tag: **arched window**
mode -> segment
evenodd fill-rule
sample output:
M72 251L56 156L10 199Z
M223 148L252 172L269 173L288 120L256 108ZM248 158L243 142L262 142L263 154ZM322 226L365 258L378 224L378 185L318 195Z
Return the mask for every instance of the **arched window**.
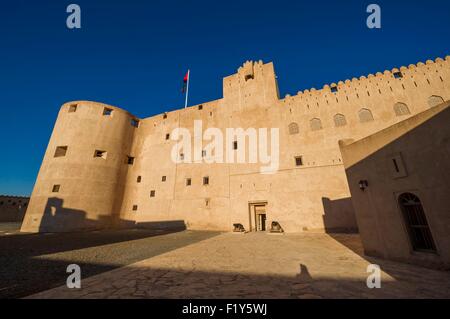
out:
M310 126L312 131L314 131L321 130L322 128L322 124L320 119L318 118L312 118L314 119L310 120Z
M293 122L294 123L290 123L288 127L289 133L290 135L294 135L299 133L299 127L297 123Z
M408 231L408 232L413 249L417 251L434 251L436 250L433 238L420 200L416 195L409 193L405 193L399 196L398 200Z
M438 105L444 103L444 99L440 96L433 95L428 98L428 101L429 107L433 107Z
M363 108L358 113L359 119L361 123L363 123L370 122L374 120L372 113L369 109Z
M335 128L336 127L341 127L347 125L346 119L344 115L342 114L336 114L334 117Z
M396 116L400 116L409 115L410 113L409 109L407 105L403 103L396 103L394 106L394 111L396 115Z

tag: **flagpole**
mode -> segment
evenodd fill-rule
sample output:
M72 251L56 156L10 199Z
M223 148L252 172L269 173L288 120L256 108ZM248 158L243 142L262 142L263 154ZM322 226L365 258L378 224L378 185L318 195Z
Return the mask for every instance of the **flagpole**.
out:
M187 85L186 95L185 102L185 108L187 108L188 100L189 89L190 75L190 70L188 70Z

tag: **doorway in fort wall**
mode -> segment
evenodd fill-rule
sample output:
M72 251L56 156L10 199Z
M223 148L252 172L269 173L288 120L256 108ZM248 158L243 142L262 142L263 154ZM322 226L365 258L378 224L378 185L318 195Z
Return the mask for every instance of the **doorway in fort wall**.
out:
M268 229L267 220L267 201L254 201L249 203L249 231L254 232L264 232Z

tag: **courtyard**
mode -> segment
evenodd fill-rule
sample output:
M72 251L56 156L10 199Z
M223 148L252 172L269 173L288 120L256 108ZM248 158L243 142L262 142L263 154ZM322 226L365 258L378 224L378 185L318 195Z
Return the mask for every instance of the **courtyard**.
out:
M111 230L66 234L20 234L0 235L1 262L0 285L0 297L7 298L23 297L34 298L256 298L292 298L309 299L332 298L450 298L450 273L423 268L364 256L358 234L332 234L310 233L275 235L264 233L239 234L195 231L165 232L139 229L134 230ZM65 286L67 265L74 263L81 266L81 289L69 289ZM368 264L378 264L382 271L381 289L369 289L366 284Z

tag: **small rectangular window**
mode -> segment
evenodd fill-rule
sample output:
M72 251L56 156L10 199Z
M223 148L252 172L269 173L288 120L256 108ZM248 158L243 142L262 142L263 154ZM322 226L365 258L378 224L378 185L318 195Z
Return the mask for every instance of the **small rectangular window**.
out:
M138 209L138 205L133 205L132 209L133 211L137 211Z
M132 118L131 121L131 125L134 127L138 128L139 126L139 120Z
M161 178L162 182L164 182L166 181L166 176L162 176L162 180Z
M137 183L141 183L142 178L143 177L139 176L137 178Z
M129 165L133 165L134 163L134 159L136 158L129 156L127 156L127 164Z
M203 177L203 185L209 185L209 177L207 176L205 177Z
M52 192L54 193L58 193L60 189L60 185L53 185Z
M303 166L303 161L301 156L297 156L296 158L295 156L295 162L296 166Z
M180 160L184 160L184 153L180 153Z
M166 140L169 140L170 139L170 135L168 132L166 135Z
M103 115L106 116L111 116L113 111L114 110L110 108L106 108L106 106L103 111Z
M107 155L107 152L105 151L99 150L95 150L94 157L96 157L106 159Z
M394 75L394 78L399 79L399 78L403 78L403 76L402 72L396 72L392 75Z
M186 181L186 186L191 186L192 180L191 182L191 178L187 178Z
M405 166L401 153L397 153L399 154L394 154L387 158L390 161L389 165L392 177L395 179L406 177L408 176L408 173Z
M66 156L67 150L68 150L68 146L57 146L55 152L54 157L62 157Z
M151 190L150 193L150 197L155 197L155 190Z
M198 108L198 110L202 110L203 109L203 105L199 105Z
M68 113L69 111L69 113L76 112L77 108L77 104L71 104L69 107Z
M163 119L167 119L167 113L164 113L163 115Z
M206 150L202 150L202 157L206 157Z
M394 159L396 158L392 159L394 166L396 172L399 173L400 172L396 159Z
M233 150L237 150L238 148L238 143L239 142L235 141L233 143Z
M338 91L338 90L337 86L332 86L331 89L332 94L333 93L337 93Z

